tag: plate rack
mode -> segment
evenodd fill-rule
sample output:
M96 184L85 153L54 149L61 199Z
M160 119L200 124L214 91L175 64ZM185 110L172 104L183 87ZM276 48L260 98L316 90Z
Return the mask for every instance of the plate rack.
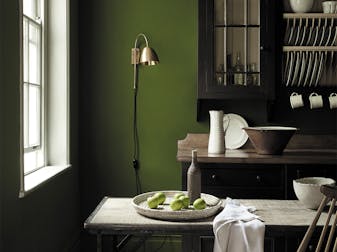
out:
M313 13L284 13L283 18L285 22L285 29L283 47L283 84L286 86L308 87L325 86L330 86L337 87L336 77L337 75L337 14Z

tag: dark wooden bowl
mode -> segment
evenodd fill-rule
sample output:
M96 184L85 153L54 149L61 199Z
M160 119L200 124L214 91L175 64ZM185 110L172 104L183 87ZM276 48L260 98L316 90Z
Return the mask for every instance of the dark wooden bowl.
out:
M281 155L286 146L293 135L298 129L293 127L269 126L263 127L245 127L243 128L246 132L255 149L258 154L269 155Z

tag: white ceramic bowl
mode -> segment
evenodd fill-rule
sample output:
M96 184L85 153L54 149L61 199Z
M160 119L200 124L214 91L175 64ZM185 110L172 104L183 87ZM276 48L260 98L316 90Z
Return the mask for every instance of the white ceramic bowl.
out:
M293 11L297 13L305 13L310 11L313 5L314 1L315 0L290 0L290 5Z
M317 209L319 207L320 203L323 198L323 194L320 191L320 186L323 185L335 185L336 181L330 178L318 177L304 177L306 178L302 178L294 180L293 181L293 185L294 191L296 195L300 202L304 204L307 208L313 209Z

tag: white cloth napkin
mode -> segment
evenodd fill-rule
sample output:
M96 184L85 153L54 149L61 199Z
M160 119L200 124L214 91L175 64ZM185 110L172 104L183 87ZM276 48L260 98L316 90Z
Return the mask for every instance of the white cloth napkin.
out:
M250 212L257 210L253 207L248 207L241 205L238 201L227 198L224 210L216 216L213 222L213 230L215 237L213 252L264 252L264 242L265 226L260 217Z

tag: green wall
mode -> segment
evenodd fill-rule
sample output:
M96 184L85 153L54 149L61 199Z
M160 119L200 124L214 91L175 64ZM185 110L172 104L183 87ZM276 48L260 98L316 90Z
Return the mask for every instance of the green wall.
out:
M71 159L74 167L50 181L22 199L18 199L19 189L19 135L20 131L19 110L19 85L20 81L19 74L20 65L19 50L19 1L7 0L1 0L0 16L2 21L1 32L1 51L0 66L1 80L0 137L0 192L1 196L0 207L0 251L12 252L44 252L75 251L78 245L81 226L79 212L79 196L77 150L77 128L78 122L77 113L77 50L77 1L71 1L72 19L72 35L71 40L73 49L72 54L71 84L72 98L71 105L72 119L71 138L72 148Z
M170 189L179 189L181 185L180 166L176 160L177 140L185 138L187 132L208 132L208 125L196 123L197 65L197 0L177 0L167 1L149 0L143 1L127 0L119 1L103 0L97 1L80 1L80 47L81 119L81 171L83 210L83 218L91 212L104 195L122 196L132 196L136 195L134 172L132 165L132 149L133 67L130 63L130 53L135 41L136 35L141 32L147 35L151 47L155 49L160 59L160 64L156 66L139 68L139 83L138 108L140 148L140 174L143 191Z
M174 189L181 189L181 166L176 160L177 140L184 139L188 132L208 132L208 124L196 123L197 68L197 0L173 0L169 1L147 0L143 1L127 0L120 1L102 0L85 0L79 2L80 60L80 114L81 130L80 145L82 219L86 218L104 196L136 196L135 178L132 163L133 155L132 128L133 94L133 67L130 62L131 58L130 54L138 33L145 33L149 40L150 46L155 49L160 59L160 64L152 67L139 66L138 119L140 146L140 175L143 191ZM93 248L95 241L88 235L84 238L83 249ZM91 238L91 247L87 244Z

